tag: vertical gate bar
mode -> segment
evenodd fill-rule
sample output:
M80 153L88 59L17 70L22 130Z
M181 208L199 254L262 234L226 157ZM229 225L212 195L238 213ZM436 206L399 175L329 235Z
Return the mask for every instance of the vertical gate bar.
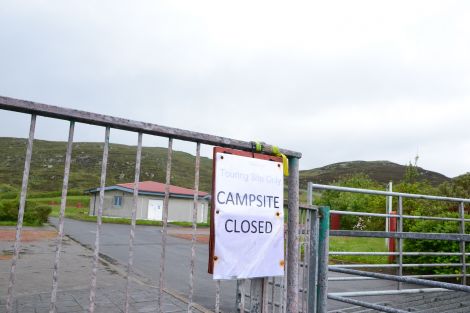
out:
M265 278L255 278L251 280L250 292L251 298L251 302L250 313L267 313L265 309L265 283L264 285Z
M126 293L125 306L124 310L126 313L129 312L130 288L130 281L132 273L133 259L134 251L133 249L135 233L136 222L136 218L138 202L138 195L140 175L141 160L142 144L142 134L140 131L138 134L138 143L136 157L135 172L135 176L133 194L133 205L131 213L131 223L129 239L129 249L127 270L126 279Z
M307 191L307 204L309 205L313 205L313 185L312 187L313 183L312 182L308 182Z
M96 289L97 271L98 264L99 258L100 242L100 238L102 225L102 216L104 201L104 195L106 178L108 155L109 147L110 127L106 127L105 134L105 138L103 150L102 163L101 173L100 180L100 188L98 209L97 216L97 221L95 241L95 245L94 249L92 271L90 292L89 295L89 312L93 313L95 308Z
M320 213L321 217L319 225L319 236L318 259L318 270L317 309L317 313L327 313L327 307L328 270L329 252L329 239L330 217L330 211L329 207L320 207Z
M220 300L221 284L220 280L217 280L215 284L216 286L215 304L215 313L220 313Z
M302 280L302 296L301 311L305 313L305 309L307 300L307 282L308 270L310 266L309 261L309 241L310 231L309 227L310 223L310 214L309 210L304 210L304 215L305 217L303 222L304 224L303 244L304 248L303 257Z
M244 313L245 311L245 284L246 280L244 279L240 280L237 280L236 290L236 305L235 312L239 312Z
M307 312L312 313L316 312L316 293L317 265L318 235L318 211L315 209L314 211L308 210L310 224L309 229L309 245L310 249L309 254L308 280L307 289ZM307 204L312 206L313 202L313 186L312 182L308 182L307 191Z
M319 225L318 210L316 209L311 212L310 227L310 239L309 237L310 245L309 270L308 273L308 292L307 313L316 313L317 286L318 258Z
M161 255L160 267L159 286L159 290L157 300L157 311L161 313L162 311L162 305L164 285L165 262L166 252L167 230L168 215L168 211L170 188L171 173L172 161L172 153L173 139L169 138L168 142L167 157L166 177L165 186L165 193L163 206L162 227L162 232Z
M461 260L462 268L461 266L462 276L462 284L466 286L466 254L465 256L466 249L466 245L464 240L461 240L460 243ZM461 221L460 224L460 232L463 236L465 233L465 219L464 202L461 202L459 206L459 213Z
M286 307L288 313L298 313L299 308L298 303L298 299L299 281L298 277L299 261L299 158L289 158L289 166L288 189L288 237L287 248L288 252L287 259L288 263L287 270L287 292Z
M189 288L188 309L188 313L192 312L193 299L194 279L195 255L196 232L197 226L197 213L199 201L199 185L200 163L200 144L198 141L196 148L195 170L194 193L193 201L192 224L192 233L191 248L190 271Z
M262 277L262 312L264 313L268 313L269 294L268 293L269 279L268 277L264 277L263 279Z
M282 301L282 313L286 313L287 311L287 269L289 265L289 249L285 250L286 257L285 255L284 274L283 278ZM285 233L286 239L285 237L285 242L288 243L289 241L289 234L288 229Z
M58 235L56 241L56 252L54 261L53 272L53 277L51 294L51 298L49 310L50 313L54 313L56 309L57 292L58 284L58 272L59 268L60 256L62 248L62 244L64 233L64 218L66 206L68 187L69 176L70 172L71 156L72 152L75 122L70 120L69 133L66 153L65 162L64 173L62 190L61 197L61 201L59 217L59 230Z
M274 313L275 309L275 292L276 284L275 277L272 277L271 295L271 307L270 312Z
M402 196L398 196L398 213L399 217L398 232L401 233L403 232L403 200ZM399 277L403 277L403 238L400 237L398 240L399 246L399 261L398 259L399 264L398 273ZM401 282L398 282L398 287L397 285L398 290L401 290L402 284Z
M15 273L16 265L19 254L20 245L23 222L26 200L28 184L32 153L34 136L36 123L36 115L32 113L31 118L29 135L26 152L24 169L23 173L21 194L20 195L20 204L19 208L14 247L14 249L10 271L9 282L6 306L6 312L11 313L13 308L13 290L15 282Z

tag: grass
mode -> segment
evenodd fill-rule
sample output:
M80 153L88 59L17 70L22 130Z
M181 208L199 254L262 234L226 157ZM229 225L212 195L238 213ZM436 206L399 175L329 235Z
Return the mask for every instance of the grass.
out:
M330 251L341 252L386 252L387 250L384 238L372 238L350 237L330 237ZM342 256L332 255L330 258L330 262L336 263L340 263L342 262L347 263L382 264L388 264L388 256L368 256L364 255Z
M17 224L17 222L15 221L0 221L0 226L16 226ZM32 226L30 225L26 225L28 224L24 223L25 226Z

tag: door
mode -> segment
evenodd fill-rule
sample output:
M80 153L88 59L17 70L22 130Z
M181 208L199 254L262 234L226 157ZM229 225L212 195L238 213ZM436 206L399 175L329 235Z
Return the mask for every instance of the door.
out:
M162 220L163 200L149 200L148 207L148 214L147 219L150 220L155 220L160 221Z

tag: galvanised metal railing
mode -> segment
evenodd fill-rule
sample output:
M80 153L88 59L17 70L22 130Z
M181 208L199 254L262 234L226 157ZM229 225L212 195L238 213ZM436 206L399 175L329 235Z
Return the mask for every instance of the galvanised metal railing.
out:
M318 251L317 268L317 278L313 277L310 284L317 283L317 299L310 299L309 313L316 312L322 313L326 311L326 299L331 299L382 311L396 313L405 311L353 299L347 297L399 294L450 290L470 292L470 288L466 284L466 277L470 275L466 273L466 258L470 253L466 253L465 248L466 242L470 241L470 235L465 234L465 222L470 221L464 215L465 204L470 203L470 199L455 198L372 190L316 184L308 182L308 202L313 203L313 190L321 191L326 190L392 197L397 197L398 210L397 214L385 214L362 212L356 212L332 210L326 207L319 208L321 212L319 232L320 236L318 245L324 247ZM342 236L376 238L398 238L398 252L360 252L328 251L328 236ZM397 232L342 230L329 230L329 217L332 213L340 215L367 216L371 217L394 218L398 219ZM428 216L416 216L403 214L403 198L421 199L434 201L455 202L459 204L459 218ZM398 282L397 290L363 291L336 293L327 293L327 281L350 281L367 280L384 279ZM403 232L403 223L404 219L412 219L459 222L459 233L427 233ZM403 252L403 239L441 240L460 241L460 252ZM342 255L397 256L397 264L348 264L328 266L329 255ZM460 267L462 274L418 275L404 275L402 270L406 267ZM403 256L460 256L461 263L454 263L403 264ZM390 275L358 270L354 268L398 268L397 275ZM461 278L462 285L439 282L422 279L440 278L456 277ZM432 288L412 289L402 289L401 283L411 283ZM342 273L356 276L333 277L327 278L327 271Z
M196 230L196 221L199 181L200 157L201 144L226 147L248 151L253 151L253 143L217 136L104 115L70 109L6 97L0 96L0 109L31 114L31 119L20 198L20 202L15 241L13 251L6 304L6 313L12 313L13 307L16 266L19 254L28 183L36 124L36 117L40 116L69 121L69 133L66 153L63 183L59 217L59 227L56 250L54 261L51 291L50 312L56 312L56 306L60 260L64 233L64 223L71 158L75 124L80 123L103 126L105 130L100 184L99 203L97 215L96 234L93 252L93 261L90 285L88 312L92 313L95 309L97 282L97 271L99 260L105 183L106 179L110 132L110 128L125 130L137 133L137 147L133 196L133 204L128 246L127 278L124 308L124 312L128 312L130 299L130 280L133 272L134 254L134 241L142 146L142 135L146 134L168 138L168 156L167 160L161 248L161 258L159 272L159 290L157 296L157 311L162 313L162 300L165 284L165 262L167 234L169 192L173 146L174 139L196 143L196 150L194 196L190 268L189 279L188 312L192 312L194 305L193 301ZM302 153L281 149L281 153L285 154L289 159L290 174L288 180L288 229L286 274L282 298L284 310L291 313L298 312L298 299L299 279L297 272L299 265L298 237L299 225L299 186L298 182L299 160ZM216 281L215 312L220 312L220 281ZM263 153L272 154L274 148L270 145L263 144ZM251 300L252 307L263 307ZM252 294L260 291L252 290Z

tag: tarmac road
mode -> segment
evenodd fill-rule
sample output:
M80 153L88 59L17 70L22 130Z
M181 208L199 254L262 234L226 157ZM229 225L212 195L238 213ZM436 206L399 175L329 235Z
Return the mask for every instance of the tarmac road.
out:
M161 254L161 227L151 226L142 226L136 225L134 248L134 270L136 274L150 281L152 285L158 286ZM165 286L187 297L189 293L189 269L191 241L174 237L168 235L167 240L165 271ZM212 310L215 304L215 285L211 275L207 273L208 244L196 243L196 249L194 301L199 304ZM112 258L125 267L128 261L129 225L113 224L103 224L101 239L101 253ZM329 282L329 292L361 291L372 290L385 290L396 289L396 283L390 281L375 280L367 281ZM94 247L96 223L65 219L65 234L88 247ZM235 281L222 281L220 305L222 312L234 312L235 298ZM340 309L351 305L329 300L328 305L328 310ZM393 296L375 296L373 302L380 302L393 300ZM329 276L349 276L330 272ZM176 230L180 227L170 226L169 231ZM51 218L52 224L57 224L57 218ZM404 285L409 288L419 288L418 286Z
M151 281L153 285L158 286L161 254L161 227L136 225L134 248L134 268L136 273ZM167 236L167 242L165 272L165 287L172 289L187 297L189 293L189 268L191 248L191 241ZM215 285L211 275L207 273L208 245L197 243L196 249L194 301L209 309L213 309L215 304ZM101 253L118 261L121 265L126 266L128 261L129 225L113 224L103 224L101 236ZM93 247L95 239L96 227L95 223L65 219L65 234L86 246ZM222 281L221 286L221 309L225 312L233 312L235 301L235 281ZM54 225L59 222L55 217L50 219Z

